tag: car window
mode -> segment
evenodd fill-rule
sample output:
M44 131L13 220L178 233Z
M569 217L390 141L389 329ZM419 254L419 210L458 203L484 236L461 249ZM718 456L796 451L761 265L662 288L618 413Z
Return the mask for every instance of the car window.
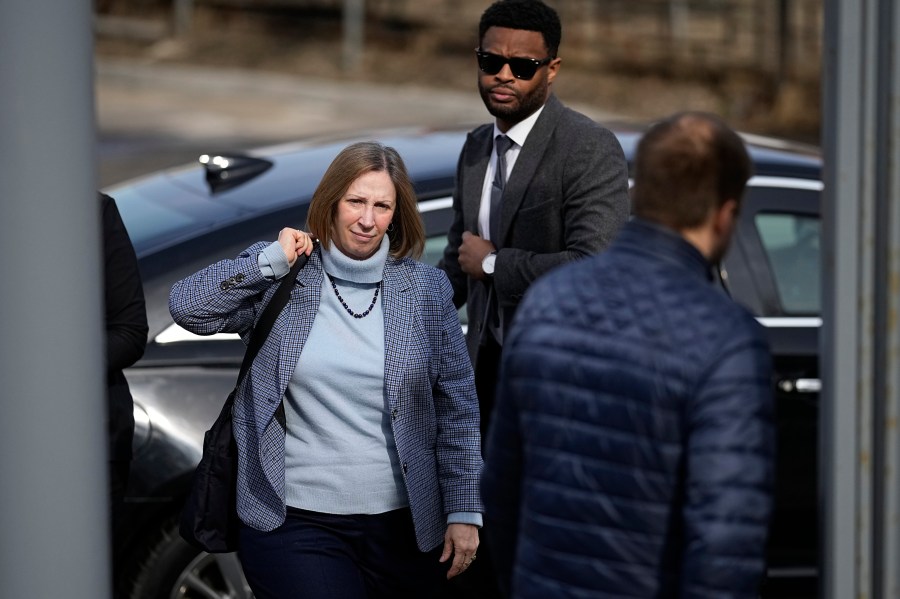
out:
M447 243L447 236L442 234L443 235L433 236L426 239L425 248L422 256L420 260L425 263L436 267L442 256Z
M444 233L440 235L433 236L426 239L425 248L420 261L436 267L442 256L447 243L447 237ZM458 311L460 322L465 329L467 325L467 313L464 304Z
M820 222L817 216L785 213L758 213L755 217L755 224L774 277L778 294L783 309L787 314L808 315L819 315L821 308L820 271L821 267L820 246Z

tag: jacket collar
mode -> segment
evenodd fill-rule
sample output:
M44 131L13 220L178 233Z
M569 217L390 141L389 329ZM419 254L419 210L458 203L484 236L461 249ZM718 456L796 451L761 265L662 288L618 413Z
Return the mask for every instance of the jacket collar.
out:
M323 264L320 245L316 243L314 248L309 257L306 265L298 271L296 282L301 286L306 287L320 285L322 276Z
M675 231L662 225L643 219L635 217L626 224L621 231L615 245L630 251L650 255L657 259L688 270L710 282L714 281L712 266L699 250Z
M385 364L395 366L409 363L410 344L409 339L413 326L415 310L411 261L399 259L389 255L385 263L382 293L382 301L385 323ZM396 367L385 368L384 386L391 409L400 407L405 369Z
M504 189L500 212L499 239L494 242L498 248L503 246L510 227L524 199L526 191L536 173L541 171L540 167L564 109L562 103L551 93L522 148Z

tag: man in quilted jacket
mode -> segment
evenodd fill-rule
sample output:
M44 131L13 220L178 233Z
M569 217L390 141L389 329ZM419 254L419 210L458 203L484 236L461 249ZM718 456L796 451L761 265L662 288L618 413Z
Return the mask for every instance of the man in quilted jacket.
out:
M504 349L497 399L482 481L486 533L493 545L501 587L513 598L660 597L756 597L765 568L764 551L773 501L774 435L770 356L764 332L751 314L730 299L713 277L713 266L727 250L752 164L740 137L714 115L683 112L653 126L638 144L632 207L635 215L606 253L562 267L538 281L525 296Z

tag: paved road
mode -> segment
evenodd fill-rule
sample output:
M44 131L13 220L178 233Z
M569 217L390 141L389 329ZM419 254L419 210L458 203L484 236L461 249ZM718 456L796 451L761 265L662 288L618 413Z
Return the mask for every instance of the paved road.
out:
M202 153L245 148L328 133L400 126L430 126L485 123L490 118L473 86L471 93L419 87L341 82L288 75L192 66L162 65L138 61L99 59L96 66L96 84L99 137L100 185L104 186L158 169L190 162ZM597 119L611 118L608 114L581 105L575 108Z

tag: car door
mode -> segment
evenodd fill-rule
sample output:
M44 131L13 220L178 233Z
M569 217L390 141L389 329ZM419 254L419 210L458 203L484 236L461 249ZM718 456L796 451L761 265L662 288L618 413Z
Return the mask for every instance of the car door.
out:
M755 177L751 182L743 205L734 248L744 263L737 282L743 294L753 299L747 302L767 331L773 357L775 380L777 436L776 504L768 548L769 569L764 596L814 597L815 593L818 538L817 517L817 466L819 389L818 350L821 298L820 274L821 270L819 202L822 183L816 180L786 177Z

